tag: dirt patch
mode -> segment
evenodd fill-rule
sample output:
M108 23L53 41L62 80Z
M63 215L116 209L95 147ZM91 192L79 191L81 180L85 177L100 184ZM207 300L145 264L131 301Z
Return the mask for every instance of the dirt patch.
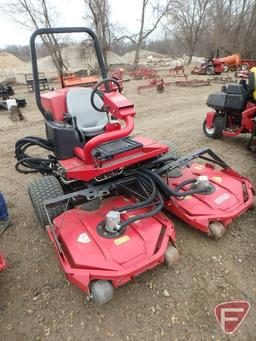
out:
M38 227L27 193L27 184L38 175L28 176L17 173L14 168L14 145L16 140L25 136L34 135L44 136L44 127L42 118L35 106L32 93L28 95L25 88L17 87L17 97L26 97L29 105L22 111L27 121L16 123L9 121L7 113L0 111L1 119L0 135L1 153L0 168L1 188L8 202L13 225L0 237L0 249L6 254L9 267L0 277L0 321L1 339L6 340L174 340L184 340L232 340L229 336L225 336L218 327L213 312L216 304L235 299L245 299L251 303L251 310L241 326L232 338L237 341L254 340L256 333L255 317L256 271L256 224L255 213L250 211L235 221L221 240L213 241L172 216L168 216L176 226L177 244L181 254L180 260L171 271L162 265L140 276L116 291L114 300L102 308L98 308L87 302L83 293L66 281L47 235ZM256 156L246 150L247 136L242 136L234 139L210 140L203 135L202 124L207 108L205 104L209 92L219 90L220 86L216 85L202 88L184 88L168 87L164 94L157 94L155 90L144 91L140 96L135 88L145 81L130 81L125 84L125 95L135 103L137 114L135 121L137 134L147 135L156 139L173 141L181 153L186 153L206 145L212 148L233 167L256 184L255 164Z
M16 67L18 67L25 64L24 62L12 54L4 52L1 52L0 55L0 69L6 69Z

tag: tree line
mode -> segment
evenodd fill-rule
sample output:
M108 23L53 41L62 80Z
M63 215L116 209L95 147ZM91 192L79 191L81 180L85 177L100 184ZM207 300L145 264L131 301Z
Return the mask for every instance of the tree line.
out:
M96 31L106 64L108 64L108 52L112 50L122 55L128 51L135 50L133 67L137 68L140 61L140 53L142 48L174 56L185 54L189 56L190 63L193 55L209 57L212 51L219 50L222 55L239 52L243 58L252 58L256 56L255 50L256 36L256 0L138 0L140 9L136 16L140 16L138 32L129 33L129 29L120 25L113 25L111 14L111 0L84 0L85 25L90 27ZM9 16L18 24L32 30L42 27L53 27L59 14L51 5L50 0L9 0L7 4L1 6L2 12ZM61 47L66 44L53 34L48 36L42 36L42 43L40 54L43 55L48 51L59 74L63 73L68 68L61 56ZM22 54L24 59L28 53L25 47L19 48L13 46L8 49L16 55Z

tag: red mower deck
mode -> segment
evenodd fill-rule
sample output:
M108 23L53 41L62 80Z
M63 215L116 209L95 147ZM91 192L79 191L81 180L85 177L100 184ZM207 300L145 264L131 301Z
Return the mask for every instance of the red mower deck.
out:
M175 240L175 232L172 224L164 215L160 213L156 216L132 223L123 234L115 238L106 238L98 235L97 228L104 219L107 213L119 207L134 203L132 200L122 196L104 199L100 207L92 212L84 210L82 207L65 212L54 219L53 224L54 230L62 247L62 253L57 247L50 228L48 232L55 246L55 249L68 279L86 293L90 293L90 282L98 280L104 280L111 281L115 288L129 281L135 276L164 262L165 253L169 243L174 246ZM123 218L127 219L131 217L131 213L124 213ZM132 212L133 215L143 213L145 209Z

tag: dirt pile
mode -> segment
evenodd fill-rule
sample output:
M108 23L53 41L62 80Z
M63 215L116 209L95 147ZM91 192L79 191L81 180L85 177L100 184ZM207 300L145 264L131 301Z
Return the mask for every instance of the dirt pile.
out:
M22 61L12 54L4 52L0 53L0 69L7 69L19 67L25 64L26 63Z

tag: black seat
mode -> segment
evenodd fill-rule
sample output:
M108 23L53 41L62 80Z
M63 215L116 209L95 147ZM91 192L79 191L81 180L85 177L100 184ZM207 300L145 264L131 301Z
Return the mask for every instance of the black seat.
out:
M249 96L248 91L248 87L243 84L232 84L222 87L222 92L217 92L208 96L207 105L213 108L217 111L227 112L240 113L244 110Z
M250 72L248 78L248 92L250 101L253 101L251 102L256 103L256 94L255 96L256 84L255 74L254 72Z

